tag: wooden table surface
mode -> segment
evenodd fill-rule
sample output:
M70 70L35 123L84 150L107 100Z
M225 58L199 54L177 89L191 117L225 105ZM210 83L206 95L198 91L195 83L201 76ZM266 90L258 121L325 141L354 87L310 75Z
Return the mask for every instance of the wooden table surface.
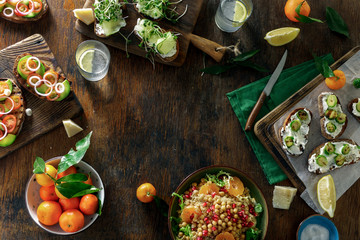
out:
M252 177L261 187L269 207L269 227L267 239L294 239L298 225L305 218L314 213L297 194L289 211L271 208L273 186L269 185L230 105L225 94L267 75L247 69L241 69L219 76L201 75L199 71L203 66L203 54L191 45L184 65L179 68L156 64L155 71L149 61L137 56L132 56L128 59L123 51L110 47L111 61L108 77L98 82L89 82L83 79L77 70L74 56L77 45L86 39L74 29L75 19L70 9L82 7L85 1L59 0L49 0L50 13L39 22L23 25L8 22L0 18L1 49L17 42L35 33L41 33L45 38L66 75L74 81L74 90L84 109L83 117L74 120L86 130L69 140L63 127L59 127L4 158L0 159L0 239L65 239L46 232L35 224L26 210L25 199L25 186L32 173L32 168L36 155L46 159L64 154L91 130L94 131L90 147L84 159L98 171L105 185L105 202L102 216L87 230L68 239L170 239L166 219L159 214L154 203L144 205L136 199L135 190L141 183L150 182L156 187L158 195L169 201L170 196L182 179L197 169L214 164L228 165L242 170ZM222 33L215 25L214 18L218 1L206 0L193 33L227 45L234 44L239 38L241 51L261 50L253 60L273 70L286 48L290 51L285 69L311 59L313 51L320 55L331 52L336 60L360 43L360 31L358 26L360 1L311 1L312 16L324 19L326 6L330 6L337 10L348 24L351 38L347 39L331 32L325 24L314 23L310 24L290 22L284 15L285 0L274 0L270 1L254 0L254 11L246 25L235 34ZM360 239L359 225L360 205L360 183L356 182L337 202L337 209L333 221L338 229L341 239ZM269 30L286 26L300 27L301 31L296 40L284 47L271 47L262 39ZM206 65L215 64L211 59L205 58ZM291 185L288 180L279 185Z

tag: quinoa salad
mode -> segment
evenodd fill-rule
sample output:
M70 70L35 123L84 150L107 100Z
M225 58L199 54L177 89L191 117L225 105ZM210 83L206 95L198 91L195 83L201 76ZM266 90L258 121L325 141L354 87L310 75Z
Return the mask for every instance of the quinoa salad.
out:
M177 217L171 218L173 232L177 240L238 240L259 239L261 231L256 228L257 222L257 218L263 210L261 204L251 197L249 189L243 185L242 181L238 177L232 176L228 173L222 171L213 175L207 174L199 183L193 182L187 191L180 195L174 192L173 195L178 197L180 209Z

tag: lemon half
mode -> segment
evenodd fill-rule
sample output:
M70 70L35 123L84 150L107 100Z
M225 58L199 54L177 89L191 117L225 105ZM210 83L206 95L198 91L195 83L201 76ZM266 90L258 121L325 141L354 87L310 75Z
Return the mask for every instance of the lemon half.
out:
M281 46L286 44L294 40L298 35L300 31L300 29L298 28L289 27L285 27L283 28L279 28L271 31L267 33L264 39L271 45L274 46Z
M317 193L318 201L322 209L326 211L332 219L334 215L335 210L336 206L336 192L335 188L334 181L331 175L326 175L319 180L317 186Z

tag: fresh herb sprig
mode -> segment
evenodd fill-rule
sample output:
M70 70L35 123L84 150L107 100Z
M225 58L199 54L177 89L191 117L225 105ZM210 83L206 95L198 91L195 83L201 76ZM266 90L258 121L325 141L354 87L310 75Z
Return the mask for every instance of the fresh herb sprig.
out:
M59 179L54 178L45 172L45 161L40 157L36 157L36 159L33 166L34 166L33 173L36 174L45 174L51 178L55 185L58 191L64 196L68 198L79 197L87 194L99 192L101 189L95 187L95 186L83 183L89 178L84 174L80 173L70 174ZM58 166L58 174L66 170L70 167L80 162L84 156L90 144L90 140L92 133L91 131L87 136L76 143L76 150L71 149L68 153L62 157ZM101 206L98 213L101 214Z
M96 18L99 22L101 24L105 21L109 21L113 20L115 21L122 17L122 9L123 4L118 2L117 0L101 0L93 5L94 9L94 13Z
M326 7L326 22L331 31L336 32L345 36L349 38L349 32L348 27L344 20L343 19L337 11L330 7ZM294 17L301 22L306 23L318 22L319 23L325 23L322 20L305 16L300 13L301 8L305 1L302 2L302 3L298 5L295 11L298 15L298 17Z
M250 61L248 59L252 57L260 51L261 50L254 50L239 55L230 59L223 65L215 65L201 69L201 72L209 74L217 75L228 71L239 67L244 67L251 68L257 71L262 72L269 72L269 70L268 69L261 66Z

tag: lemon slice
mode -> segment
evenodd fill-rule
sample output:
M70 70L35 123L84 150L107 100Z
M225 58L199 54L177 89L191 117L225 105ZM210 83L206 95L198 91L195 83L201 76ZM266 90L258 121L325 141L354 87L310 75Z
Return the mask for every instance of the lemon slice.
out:
M267 33L264 39L271 45L274 46L281 46L286 44L294 40L298 35L300 31L300 29L298 28L289 27L285 27L283 28L279 28L271 31Z
M332 219L334 215L335 210L336 206L336 192L334 183L333 179L331 175L326 175L319 180L317 186L317 193L318 201L322 209L326 211Z
M234 14L233 18L234 24L233 22L233 27L240 27L246 19L247 15L247 11L246 7L242 2L238 1L236 1L235 4Z
M92 62L94 58L95 50L86 50L81 56L79 60L79 65L81 69L88 72L92 72L93 66Z

